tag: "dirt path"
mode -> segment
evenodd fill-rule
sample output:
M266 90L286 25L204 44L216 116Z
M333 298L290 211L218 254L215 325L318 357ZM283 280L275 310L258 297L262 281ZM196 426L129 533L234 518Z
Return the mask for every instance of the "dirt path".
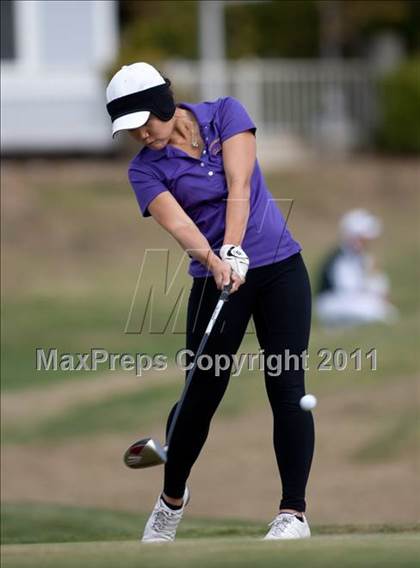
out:
M319 523L396 522L419 521L420 463L418 453L406 452L394 460L377 463L360 463L350 459L355 451L369 442L378 430L378 422L387 413L394 415L412 407L420 384L411 378L385 383L378 398L378 387L344 394L324 395L316 412L317 439L316 452L308 492L308 512L312 520ZM126 434L97 437L50 447L29 447L7 446L3 449L3 498L8 501L30 501L148 511L152 506L161 486L163 468L138 471L127 470L121 462L122 452L128 441ZM271 418L265 409L248 415L228 420L216 417L207 443L190 477L192 500L189 510L194 515L226 517L241 517L268 521L276 509L280 487L271 441ZM160 437L163 431L159 424L150 434Z

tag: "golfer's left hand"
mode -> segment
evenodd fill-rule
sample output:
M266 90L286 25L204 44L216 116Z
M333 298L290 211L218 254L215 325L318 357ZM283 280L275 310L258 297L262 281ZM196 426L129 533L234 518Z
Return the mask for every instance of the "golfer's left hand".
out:
M230 265L232 269L231 277L232 287L231 293L235 292L245 281L246 274L249 266L249 259L242 247L236 245L224 244L220 250L220 256L224 262Z

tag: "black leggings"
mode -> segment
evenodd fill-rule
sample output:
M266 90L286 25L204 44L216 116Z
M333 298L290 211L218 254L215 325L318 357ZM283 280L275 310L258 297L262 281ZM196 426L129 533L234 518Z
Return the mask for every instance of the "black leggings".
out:
M265 357L265 384L274 419L273 440L283 491L280 507L306 511L305 490L312 460L314 445L314 427L312 413L301 410L299 400L305 393L303 364L298 365L288 356L295 354L299 356L307 349L310 329L311 307L310 284L302 256L298 253L282 261L249 270L244 284L232 295L224 306L203 353L211 355L222 354L231 355L237 353L252 315L258 340ZM164 492L171 498L181 498L191 469L199 455L208 435L211 420L226 390L231 372L231 367L216 376L212 366L208 371L197 368L175 427L165 467ZM187 322L187 348L195 352L198 347L220 294L212 276L194 279L189 299ZM288 357L290 370L283 370L279 376L271 373L276 357L282 356L283 368ZM176 405L172 409L167 422L167 433ZM271 355L270 364L267 359Z

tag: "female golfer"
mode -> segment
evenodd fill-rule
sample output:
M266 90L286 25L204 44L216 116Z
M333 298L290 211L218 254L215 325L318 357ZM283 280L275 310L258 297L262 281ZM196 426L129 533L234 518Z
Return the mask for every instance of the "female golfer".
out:
M256 127L241 103L231 96L195 104L175 103L169 80L148 63L137 63L120 68L107 87L107 109L111 117L113 134L126 130L143 147L129 165L129 177L143 216L151 216L174 237L191 258L189 273L193 278L188 307L186 347L195 353L224 285L232 284L230 297L211 334L204 352L211 357L221 353L231 356L238 351L249 321L253 317L258 340L267 364L264 368L265 384L273 415L273 442L283 490L278 510L265 539L309 538L310 531L305 515L305 491L313 455L314 439L313 416L299 407L300 398L305 394L303 359L309 341L311 309L310 286L299 243L292 238L282 215L266 185L256 158ZM145 527L142 540L146 542L173 541L189 497L187 479L208 435L210 423L228 385L230 368L215 376L214 367L207 370L197 368L174 430L165 466L163 490ZM298 355L280 374L273 366L272 361L292 356ZM168 431L176 404L168 417Z

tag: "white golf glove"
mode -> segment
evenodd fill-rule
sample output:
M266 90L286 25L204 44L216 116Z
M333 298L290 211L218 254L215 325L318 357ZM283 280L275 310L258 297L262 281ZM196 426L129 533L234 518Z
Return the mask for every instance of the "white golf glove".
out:
M249 258L243 250L241 246L239 246L228 244L226 244L221 247L219 254L222 260L230 264L235 273L238 274L244 281L249 265Z

